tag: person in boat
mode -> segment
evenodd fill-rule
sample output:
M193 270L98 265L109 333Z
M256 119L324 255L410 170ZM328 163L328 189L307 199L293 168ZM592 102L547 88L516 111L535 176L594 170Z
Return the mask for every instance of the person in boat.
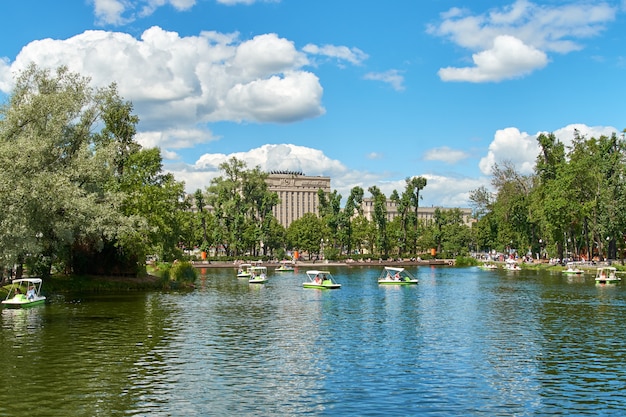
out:
M33 300L35 297L35 290L34 286L30 286L26 294L26 298L29 300Z
M314 281L316 284L320 284L322 283L322 279L320 277L318 273L315 277Z
M327 278L325 274L323 274L322 277L322 281L320 282L325 283L327 282Z
M396 280L400 280L400 276L399 272L396 272L394 276L395 281Z

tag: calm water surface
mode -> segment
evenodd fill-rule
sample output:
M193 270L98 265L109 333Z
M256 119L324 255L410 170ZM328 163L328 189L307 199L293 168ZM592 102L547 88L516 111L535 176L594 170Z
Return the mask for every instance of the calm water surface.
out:
M2 310L0 321L0 416L400 416L623 415L626 409L626 348L624 338L626 307L626 286L596 286L591 275L575 279L543 272L481 271L475 268L409 268L421 281L413 287L378 286L379 268L330 268L343 288L330 291L303 289L304 273L270 273L269 283L254 287L237 279L232 269L206 269L194 292L121 294L87 297L49 294L49 304L28 310Z

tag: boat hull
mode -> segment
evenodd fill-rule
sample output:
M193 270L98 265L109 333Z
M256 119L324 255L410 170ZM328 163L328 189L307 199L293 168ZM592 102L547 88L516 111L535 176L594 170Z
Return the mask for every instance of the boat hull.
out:
M339 289L341 286L341 284L323 284L307 283L303 283L303 287L305 288L324 289Z
M45 304L46 299L45 297L35 300L22 300L13 298L11 299L2 301L2 305L8 308L27 308L41 305Z
M250 279L249 282L251 284L262 284L267 282L267 279L265 278L261 279Z
M381 285L414 285L418 283L418 280L380 280L377 282Z
M618 279L596 279L596 283L599 284L616 284L620 282L622 280Z

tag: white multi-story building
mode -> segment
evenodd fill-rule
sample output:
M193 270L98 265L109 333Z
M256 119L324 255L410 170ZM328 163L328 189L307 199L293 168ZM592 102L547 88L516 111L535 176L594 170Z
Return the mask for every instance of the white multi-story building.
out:
M438 209L442 211L451 210L451 208L435 207L418 207L418 219L427 224L435 220L434 219L435 211ZM364 216L370 221L373 219L374 205L374 198L363 198L362 207ZM392 222L394 218L398 216L398 212L396 204L393 200L386 199L387 220ZM471 208L459 208L462 215L463 221L467 226L471 226L473 220Z
M270 173L266 181L268 185L269 190L277 193L280 203L273 210L274 215L281 225L287 228L293 221L298 219L307 213L313 213L317 215L319 211L318 189L322 189L327 194L331 193L330 181L330 177L316 176L306 176L300 172L275 171Z

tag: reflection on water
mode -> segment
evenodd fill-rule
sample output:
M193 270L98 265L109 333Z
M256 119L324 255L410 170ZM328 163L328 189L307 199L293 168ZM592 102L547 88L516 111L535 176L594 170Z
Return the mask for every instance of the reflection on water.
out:
M272 275L268 284L253 286L236 278L231 269L207 269L192 293L150 293L81 297L50 295L48 305L27 310L2 310L0 325L0 377L4 380L0 394L0 416L205 416L246 415L283 416L303 414L340 416L417 415L619 415L626 406L626 363L622 321L626 307L626 292L623 286L595 286L592 276L575 279L533 271L513 274L469 268L423 268L412 270L421 282L414 286L378 286L376 268L339 268L331 270L343 288L331 292L302 288L305 271Z

